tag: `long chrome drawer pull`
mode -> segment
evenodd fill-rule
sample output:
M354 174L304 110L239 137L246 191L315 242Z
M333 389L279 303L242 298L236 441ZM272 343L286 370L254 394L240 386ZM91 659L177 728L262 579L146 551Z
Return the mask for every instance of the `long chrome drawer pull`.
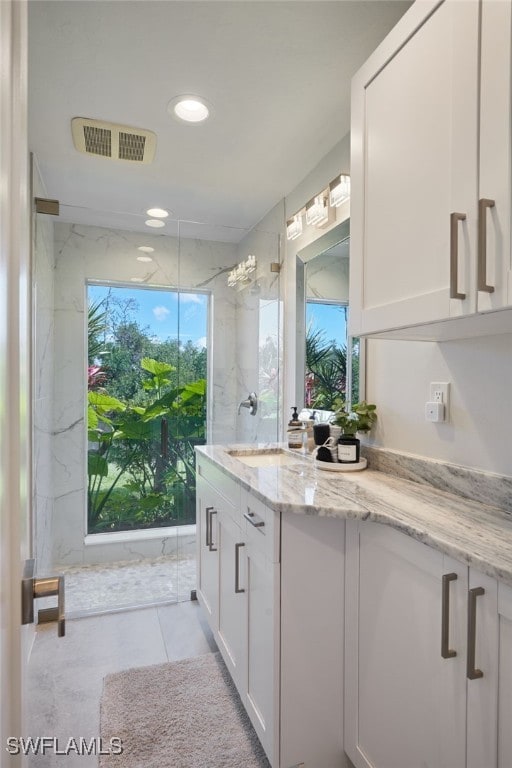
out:
M449 618L450 596L450 582L454 581L458 578L456 573L450 573L442 575L442 616L441 639L441 654L444 659L452 658L456 656L457 654L455 650L449 648Z
M475 667L476 645L476 603L477 597L485 594L485 590L481 587L469 589L468 598L468 629L467 652L467 678L471 680L477 679L483 677L483 672L479 669Z
M236 543L235 546L235 593L244 593L245 589L240 587L239 575L240 561L240 549L245 546L245 543Z
M252 526L257 528L265 526L265 521L258 517L255 513L251 512L244 513L244 517L247 521L251 523Z
M495 206L495 200L483 198L479 200L478 209L478 260L477 289L480 291L491 293L495 290L493 286L486 285L486 274L487 258L486 254L487 240L487 230L486 225L487 209L491 208Z
M466 220L466 214L454 212L450 216L450 298L461 299L466 299L466 294L459 292L458 287L458 222Z
M205 508L206 522L206 535L205 546L210 548L211 544L211 520L210 513L213 509L213 505Z
M209 551L213 552L217 551L217 549L213 544L212 520L213 515L217 515L217 510L216 510L212 507L210 508L209 509L209 526L210 534L209 547Z

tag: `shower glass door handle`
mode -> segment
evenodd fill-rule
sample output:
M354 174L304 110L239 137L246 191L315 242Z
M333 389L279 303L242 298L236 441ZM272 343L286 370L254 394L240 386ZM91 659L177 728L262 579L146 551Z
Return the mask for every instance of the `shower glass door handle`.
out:
M24 571L22 581L22 624L29 624L34 622L34 600L43 597L57 596L57 606L38 610L38 623L57 622L57 637L65 637L65 581L63 575L54 575L46 577L35 577L36 563L35 559L30 559L25 561Z

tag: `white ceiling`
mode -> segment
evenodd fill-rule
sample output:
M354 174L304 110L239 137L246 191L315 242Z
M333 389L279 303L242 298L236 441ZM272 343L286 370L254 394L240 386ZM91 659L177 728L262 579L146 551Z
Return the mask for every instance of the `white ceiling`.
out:
M349 130L350 78L410 5L399 0L262 0L157 0L31 0L29 7L29 145L35 153L50 197L61 200L61 220L149 232L144 224L146 207L158 206L173 210L173 218L234 227L233 233L211 238L239 240L238 228L250 228L298 183ZM157 135L156 158L150 166L80 154L74 149L69 122L77 115L155 131ZM213 116L204 124L191 126L179 123L167 113L167 104L176 94L198 94L213 104ZM175 234L176 226L170 220L165 229L151 230L153 234ZM211 228L205 228L205 236L212 236Z

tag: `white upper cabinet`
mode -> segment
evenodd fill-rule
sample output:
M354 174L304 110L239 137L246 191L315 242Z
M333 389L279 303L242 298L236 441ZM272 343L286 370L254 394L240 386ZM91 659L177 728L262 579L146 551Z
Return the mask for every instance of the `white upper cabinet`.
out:
M512 258L510 230L511 214L511 146L512 142L511 105L512 82L511 74L512 4L507 0L486 0L482 5L481 42L480 150L479 165L479 219L478 276L478 311L487 311L512 305Z
M443 326L438 338L478 334L473 325L465 327L456 318L475 316L477 312L501 309L512 303L509 289L510 259L510 2L474 0L423 1L415 3L353 79L352 96L351 310L351 335L372 334L432 324ZM478 281L495 289L479 290Z

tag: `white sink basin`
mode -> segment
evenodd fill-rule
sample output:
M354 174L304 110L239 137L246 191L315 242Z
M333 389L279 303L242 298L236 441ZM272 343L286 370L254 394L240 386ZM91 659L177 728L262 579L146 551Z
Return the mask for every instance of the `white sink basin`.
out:
M256 451L252 453L246 453L234 451L229 451L230 455L250 467L261 467L284 466L296 463L298 458L283 451L263 452Z

